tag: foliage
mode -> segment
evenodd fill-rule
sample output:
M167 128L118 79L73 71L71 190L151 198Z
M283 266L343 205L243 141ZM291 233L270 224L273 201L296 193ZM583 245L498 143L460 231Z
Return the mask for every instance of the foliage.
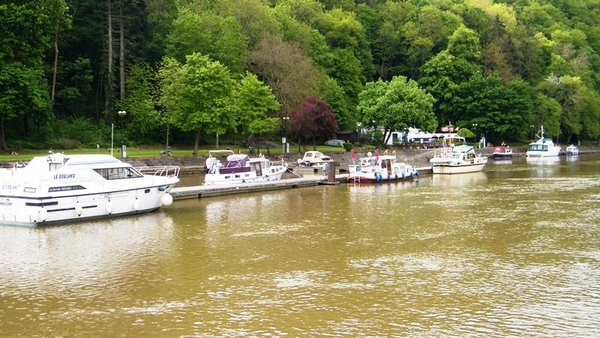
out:
M400 130L405 130L411 127L415 127L425 130L433 130L437 124L433 111L434 98L419 87L416 82L401 76L396 76L390 82L380 81L367 83L364 90L359 96L360 100L359 107L360 114L362 118L361 121L364 126L371 126L375 128L379 127L383 128L382 143L386 144L393 131Z
M241 0L129 0L111 1L19 0L0 3L0 115L5 129L0 128L0 148L6 148L6 143L45 143L63 138L60 122L70 123L81 118L100 129L116 121L117 110L128 110L124 123L129 142L159 142L165 138L167 126L177 129L170 136L182 143L195 137L195 143L211 142L217 134L235 139L255 133L271 137L282 136L285 128L275 128L282 118L299 109L308 96L320 97L334 113L339 128L354 129L357 122L370 119L358 110L360 93L374 80L390 81L399 75L418 82L435 100L432 110L438 121L472 127L489 138L527 138L532 125L544 124L548 134L569 141L596 139L600 136L600 3L596 1L461 1ZM252 73L272 92L280 108L258 108L262 117L240 125L246 115L233 103L240 80ZM182 100L174 93L195 92L184 87L191 84L200 98ZM204 67L188 60L195 52L208 58ZM193 76L190 68L207 69ZM186 84L183 79L194 76L197 81ZM184 107L184 102L193 102L196 108ZM155 97L160 83L161 101Z
M238 127L238 131L244 134L261 134L273 131L276 127L280 119L273 117L268 117L266 112L272 112L278 110L280 106L269 87L259 80L255 74L248 73L237 83L235 92L236 104L240 110L236 123Z
M188 56L186 64L180 66L176 60L170 59L166 60L162 70L162 94L161 101L171 116L172 123L184 131L196 131L196 140L194 146L194 154L197 154L199 138L202 131L206 134L221 135L235 128L235 116L239 110L234 103L233 95L234 83L226 67L218 62L212 61L205 55L195 53Z
M301 105L300 110L292 111L290 118L289 131L301 138L308 140L313 140L314 144L318 141L327 139L333 136L338 127L333 113L327 103L313 96L309 96Z

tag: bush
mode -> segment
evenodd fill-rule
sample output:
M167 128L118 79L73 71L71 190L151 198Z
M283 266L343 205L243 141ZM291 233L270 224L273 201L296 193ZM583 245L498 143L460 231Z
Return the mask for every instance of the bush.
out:
M353 144L349 142L347 142L343 144L344 149L347 151L351 151L353 148Z

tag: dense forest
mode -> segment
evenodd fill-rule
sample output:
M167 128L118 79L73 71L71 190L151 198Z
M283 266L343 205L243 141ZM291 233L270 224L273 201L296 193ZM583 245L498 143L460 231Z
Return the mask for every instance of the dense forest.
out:
M383 131L383 136L412 126L432 131L450 123L486 137L490 140L528 140L543 124L547 134L564 142L597 141L600 137L600 0L201 0L13 0L0 3L0 149L94 146L108 147L112 139L132 145L153 144L194 146L232 141L242 145L257 139L281 140L284 135L296 141L311 142L335 135L335 131L365 128Z

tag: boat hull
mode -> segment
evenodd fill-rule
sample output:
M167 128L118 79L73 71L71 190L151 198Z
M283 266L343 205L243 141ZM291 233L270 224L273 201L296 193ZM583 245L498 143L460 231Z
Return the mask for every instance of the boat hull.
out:
M480 163L476 164L461 165L441 164L434 164L432 167L432 172L435 174L454 174L467 173L478 172L482 171L486 163Z
M560 155L560 147L557 148L552 150L544 151L527 151L526 153L526 157L541 158L552 157L556 157Z
M359 173L349 174L346 180L350 183L378 183L396 181L404 181L413 180L419 177L419 172L402 175L393 175L385 173Z
M271 181L280 180L287 169L287 167L283 167L281 168L275 168L269 173L263 175L257 176L255 172L238 173L226 174L206 174L204 184L208 186L217 185L236 185L250 183L254 183Z

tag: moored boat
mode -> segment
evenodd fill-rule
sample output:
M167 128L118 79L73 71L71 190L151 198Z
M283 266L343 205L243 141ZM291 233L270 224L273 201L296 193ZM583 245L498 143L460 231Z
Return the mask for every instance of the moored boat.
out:
M173 199L169 192L179 181L178 177L180 168L176 166L166 166L135 168L128 163L123 162L110 155L67 155L60 153L51 153L47 156L34 157L25 167L14 166L14 168L0 170L0 223L10 225L22 225L26 226L47 225L74 221L141 213L157 209L163 205L170 205Z
M206 174L204 184L207 185L231 185L255 182L270 181L280 180L283 175L287 170L287 164L284 162L276 165L262 155L255 158L251 158L245 154L229 154L224 164L219 160L214 159L210 161L210 165Z
M388 155L374 156L369 152L366 157L359 158L358 164L349 164L349 173L346 180L349 182L362 183L370 183L386 181L415 179L414 178L420 176L415 166L399 162L398 163L395 155Z
M458 146L455 146L451 148L444 148L439 155L436 153L434 157L429 160L432 165L432 170L434 174L451 174L466 173L482 171L487 162L487 157L476 154L473 146L467 145L462 145Z
M504 143L502 143L502 144L498 146L494 146L492 156L493 159L509 159L512 157L513 151L509 146Z
M561 151L561 147L554 144L553 140L544 136L544 129L543 124L540 129L540 134L538 140L529 144L526 154L527 157L549 157L556 156L560 155Z
M566 148L565 153L568 156L578 155L579 153L579 148L576 146L571 144Z
M324 166L327 162L332 161L330 157L318 151L306 151L302 159L298 159L298 165L302 167L320 167Z

